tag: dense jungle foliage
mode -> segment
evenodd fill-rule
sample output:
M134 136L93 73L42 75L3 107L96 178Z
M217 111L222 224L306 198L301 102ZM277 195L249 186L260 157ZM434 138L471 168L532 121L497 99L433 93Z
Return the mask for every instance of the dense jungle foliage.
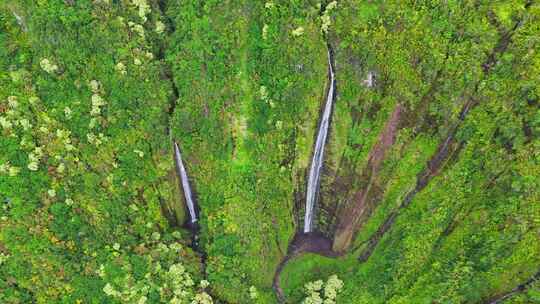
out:
M530 0L399 1L351 0L334 1L292 0L0 0L0 304L45 303L290 303L540 303L540 3ZM328 88L329 47L335 69L337 91L325 153L316 218L317 238L306 238L301 246L296 246L303 225L306 183L321 113ZM196 229L185 224L189 220L173 154L173 143L180 145L200 216ZM302 248L322 246L308 242L328 242L327 250Z

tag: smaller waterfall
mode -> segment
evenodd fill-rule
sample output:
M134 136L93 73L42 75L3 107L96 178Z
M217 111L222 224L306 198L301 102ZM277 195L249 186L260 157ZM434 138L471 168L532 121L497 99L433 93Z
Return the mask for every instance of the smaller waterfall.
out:
M192 193L188 178L187 173L182 160L180 150L177 143L174 141L174 148L176 164L176 167L181 180L181 183L187 207L189 211L191 223L195 223L197 221L197 217L194 203L192 197Z
M326 103L319 129L317 137L312 161L308 179L306 199L306 206L304 224L304 233L312 232L314 208L316 203L320 185L320 172L322 167L324 156L324 147L328 132L329 124L335 92L335 77L332 62L332 56L330 48L328 50L328 61L330 78L329 89L328 88Z

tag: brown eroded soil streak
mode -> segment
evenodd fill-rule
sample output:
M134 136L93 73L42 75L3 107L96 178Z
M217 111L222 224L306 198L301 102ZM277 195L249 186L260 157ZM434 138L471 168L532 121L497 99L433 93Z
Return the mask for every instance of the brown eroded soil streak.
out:
M428 111L428 106L433 99L432 96L442 82L442 69L439 69L430 82L429 88L424 94L420 100L419 107L413 110L403 107L398 118L399 122L397 128L394 132L397 134L401 129L414 127L413 132L413 138L424 128L428 130L429 119L424 118ZM373 175L374 186L369 196L363 200L366 202L365 208L369 209L362 213L363 217L358 219L358 223L352 232L352 237L354 240L354 234L359 231L363 222L368 218L378 202L382 199L384 186L387 183L379 184L379 175L377 171L377 175ZM331 188L335 191L348 193L351 184L350 177L343 176L339 176L336 171L335 180ZM333 211L335 223L340 221L336 211L341 209L337 204ZM381 145L389 145L389 143L378 142L380 143L373 148L379 150L379 157L383 158L380 152ZM358 177L366 181L369 177L368 174L364 174ZM344 253L349 249L342 246L341 250L333 248ZM449 50L446 50L445 61L449 59ZM346 167L353 164L342 164ZM389 119L397 119L391 115ZM407 145L410 144L410 141L403 144ZM341 164L339 169L344 169ZM350 171L348 174L355 174ZM371 151L370 156L375 151ZM334 232L337 230L334 226ZM384 160L380 160L382 163ZM346 170L352 170L350 168Z
M333 249L336 251L341 252L350 245L357 227L363 217L369 210L369 203L368 198L373 189L372 185L377 176L383 162L386 153L394 144L403 108L402 104L397 104L380 134L376 144L372 148L368 156L368 163L363 173L364 179L368 181L366 186L354 195L354 202L351 207L343 208L340 213L336 227Z
M440 144L435 153L428 162L426 169L418 174L415 188L409 191L405 196L402 202L398 208L390 213L384 222L370 238L367 242L367 246L360 254L358 259L362 262L367 261L384 234L389 230L395 221L400 210L407 207L412 201L415 195L424 189L435 176L437 176L440 171L451 157L459 152L463 146L462 143L456 142L455 137L459 126L475 103L473 99L470 99L462 108L458 121L450 130L444 141Z

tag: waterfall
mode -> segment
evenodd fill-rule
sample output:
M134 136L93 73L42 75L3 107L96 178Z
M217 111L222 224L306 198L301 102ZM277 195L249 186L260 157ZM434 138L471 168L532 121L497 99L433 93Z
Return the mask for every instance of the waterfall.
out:
M187 174L186 170L182 161L180 150L177 143L174 142L175 157L177 170L180 177L182 187L187 207L189 211L191 223L195 223L197 221L197 217L194 203L192 198L192 194Z
M332 54L329 46L328 51L328 59L330 84L328 89L326 102L316 141L310 170L308 179L306 199L306 206L304 224L304 233L312 232L313 224L313 216L320 185L320 172L322 167L324 156L324 147L326 140L335 92L335 77L332 62Z

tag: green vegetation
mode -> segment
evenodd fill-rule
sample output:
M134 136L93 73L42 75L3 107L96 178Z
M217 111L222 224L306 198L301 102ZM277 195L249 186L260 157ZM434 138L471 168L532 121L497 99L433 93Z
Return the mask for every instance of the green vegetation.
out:
M289 303L488 303L511 292L504 303L540 303L540 282L531 279L540 271L540 39L540 4L527 1L351 1L79 0L4 0L0 7L0 303L278 303L272 284L279 264L287 258L294 236L303 225L306 178L327 87L327 42L335 54L337 93L326 151L315 225L336 250L331 258L313 252L293 255L277 278ZM172 141L179 143L200 213L197 229L187 229L183 197L174 168ZM375 87L367 87L365 79L370 71L376 75Z

